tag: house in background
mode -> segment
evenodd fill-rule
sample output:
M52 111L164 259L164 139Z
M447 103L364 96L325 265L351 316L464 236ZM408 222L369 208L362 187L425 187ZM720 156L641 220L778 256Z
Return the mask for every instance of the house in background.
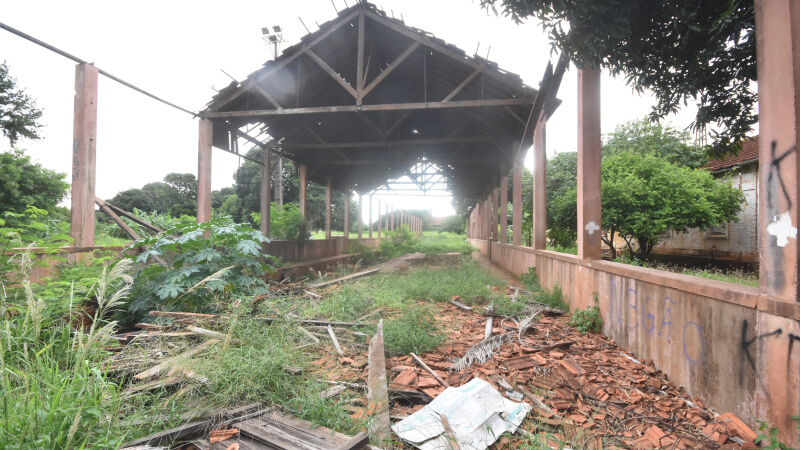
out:
M720 160L710 161L702 167L712 172L716 177L727 181L742 190L745 200L737 222L731 222L703 231L692 229L688 233L667 232L653 250L654 254L689 256L707 259L753 263L758 262L758 165L758 135L754 139L746 140L737 155Z

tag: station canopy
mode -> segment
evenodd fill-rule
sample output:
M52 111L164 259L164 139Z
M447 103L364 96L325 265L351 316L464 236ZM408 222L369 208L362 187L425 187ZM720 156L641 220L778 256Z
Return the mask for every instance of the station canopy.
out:
M338 17L325 23L241 82L233 82L219 92L199 115L213 121L214 146L237 154L240 137L307 166L309 180L325 185L329 178L334 189L366 193L402 176L421 161L439 168L449 190L464 200L479 198L495 186L501 170L509 170L520 156L522 145L529 145L536 121L550 116L560 102L555 96L567 62L562 58L554 71L550 63L538 89L526 85L518 75L500 69L497 64L478 56L471 56L425 31L408 26L364 1L338 13ZM530 57L521 45L520 57Z

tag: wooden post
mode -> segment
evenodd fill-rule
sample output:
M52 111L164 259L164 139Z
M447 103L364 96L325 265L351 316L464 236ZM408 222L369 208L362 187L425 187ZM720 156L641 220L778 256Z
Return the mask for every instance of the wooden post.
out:
M377 238L379 239L381 238L382 228L381 204L380 198L379 200L378 200L377 209L378 213L377 230Z
M326 180L325 203L325 239L331 239L332 235L331 228L331 199L332 195L331 178L329 175Z
M521 246L522 217L522 162L517 160L513 170L512 191L512 244L515 246Z
M373 198L371 194L369 196L369 206L368 210L369 216L369 228L368 235L369 239L373 239L373 208L372 210L373 204Z
M94 246L95 224L95 196L96 162L97 108L98 80L98 69L92 65L83 63L76 66L73 126L72 159L71 213L70 222L70 234L74 241L74 245L78 247L87 247Z
M493 187L490 193L490 240L494 242L497 241L498 235L498 202L499 188Z
M358 239L362 239L363 235L362 233L363 223L363 217L362 219L363 210L362 206L363 202L363 195L359 193L358 196L358 209L357 207L358 215L358 223L357 227Z
M307 167L305 164L301 164L298 166L299 178L299 206L302 219L306 221L307 215Z
M197 198L197 223L208 222L211 218L211 174L212 152L213 124L211 120L207 119L200 119L199 124L198 165L198 174L197 179L198 183Z
M349 219L349 207L351 191L349 189L345 189L344 206L343 210L344 215L343 219L344 235L344 239L347 240L349 239L349 230L350 226Z
M600 71L591 68L579 69L578 76L578 116L577 193L578 257L582 259L601 259L601 247L601 131L600 127L601 119Z
M534 131L534 168L533 179L534 183L533 196L533 228L532 232L533 240L533 248L544 250L546 247L546 140L546 118L542 117L540 121L538 122Z
M271 176L272 172L270 155L271 157L271 150L267 147L262 147L262 158L264 165L262 168L261 178L260 201L260 216L261 220L260 229L262 233L265 236L269 238L271 229L271 212L270 208L271 202Z
M507 193L508 189L506 172L501 169L500 186L500 209L499 242L504 243L508 242L507 224L508 202Z

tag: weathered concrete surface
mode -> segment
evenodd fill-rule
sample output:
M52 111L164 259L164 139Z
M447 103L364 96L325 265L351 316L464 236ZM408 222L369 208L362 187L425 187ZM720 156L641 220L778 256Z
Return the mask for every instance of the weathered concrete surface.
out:
M800 327L795 309L765 310L775 305L764 300L755 288L599 260L582 260L573 255L492 242L491 260L518 276L535 266L542 286L549 289L559 286L572 311L592 305L596 296L604 321L604 333L645 361L650 359L674 381L702 399L719 412L732 411L756 430L759 419L781 428L782 440L796 444L792 416L800 414L800 390L798 379L800 372ZM490 244L484 240L470 239L470 243L482 250ZM783 312L792 317L781 317L774 312Z
M83 63L76 65L73 128L70 233L76 247L94 246L95 233L95 200L96 166L97 111L98 79L98 69L90 64Z
M280 258L285 261L300 261L328 257L341 254L349 250L351 243L358 242L371 248L375 248L379 245L380 239L354 239L346 240L341 235L330 239L317 239L307 240L301 246L298 241L290 240L273 240L265 245L265 252L272 256Z
M208 222L211 218L211 174L213 131L213 124L211 120L205 119L200 119L198 131L198 173L197 178L198 182L197 195L197 223Z

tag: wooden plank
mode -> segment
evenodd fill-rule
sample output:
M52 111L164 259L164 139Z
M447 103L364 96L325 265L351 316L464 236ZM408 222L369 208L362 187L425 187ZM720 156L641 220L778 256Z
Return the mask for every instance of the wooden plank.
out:
M369 435L363 432L349 439L345 442L339 445L335 450L356 450L365 449L368 447L369 439Z
M379 272L381 268L374 268L360 272L359 272L335 279L311 285L307 286L310 288L321 288L340 283L355 280L355 279L374 274Z
M364 69L365 32L365 19L363 14L359 14L358 35L357 60L357 66L356 70L357 76L356 84L357 96L357 104L361 106L363 97L364 81L365 76Z
M492 329L493 319L491 316L487 318L485 326L484 339L484 340L490 338L492 335Z
M133 214L122 209L112 204L105 202L106 205L111 208L119 215L125 217L134 222L156 233L160 233L164 231L160 228L153 225L139 218Z
M374 416L368 425L370 443L381 448L391 439L388 392L382 320L380 320L376 332L369 344L368 357L369 362L368 373L368 404L367 411L374 411Z
M220 425L226 425L255 413L262 415L270 410L264 409L264 405L260 403L254 403L238 408L224 411L209 416L203 419L185 424L171 429L149 435L139 439L125 443L122 447L131 447L145 445L155 446L171 444L199 434L205 430L213 428Z
M149 369L132 376L138 380L142 380L157 375L161 372L172 366L176 361L189 358L203 351L219 341L216 339L210 339L197 346L194 347L174 357L170 357L166 360Z
M105 202L98 197L95 197L95 201L100 207L119 227L123 229L127 235L133 239L134 241L139 240L138 234L119 217L112 209L105 204Z
M406 59L420 46L420 42L415 42L410 46L393 61L386 69L376 76L376 77L362 92L362 98L367 95L376 87Z
M339 355L343 357L344 353L335 334L331 325L328 325L327 328L328 333L330 336L336 350Z
M454 98L459 93L476 77L483 72L483 68L479 67L468 76L454 89L441 101L447 103Z
M450 387L448 383L444 380L434 371L418 356L412 352L410 355L421 367L434 377L439 384L445 387Z
M435 109L450 109L528 105L533 104L535 98L508 98L502 99L465 100L444 102L417 102L382 104L348 105L325 106L286 108L280 111L273 109L230 111L218 112L199 112L200 117L209 119L220 118L239 118L296 115L312 114L368 112L373 111L401 111Z
M263 442L278 448L305 450L335 449L335 444L305 431L305 429L301 429L276 421L264 416L233 424L235 427L239 428L241 433L250 436Z
M340 75L332 68L321 58L314 52L310 49L306 49L305 52L310 58L332 78L339 84L349 93L355 98L359 97L355 89Z
M219 317L214 314L191 313L185 312L156 311L149 311L148 315L155 317L168 317L178 319L213 319Z

